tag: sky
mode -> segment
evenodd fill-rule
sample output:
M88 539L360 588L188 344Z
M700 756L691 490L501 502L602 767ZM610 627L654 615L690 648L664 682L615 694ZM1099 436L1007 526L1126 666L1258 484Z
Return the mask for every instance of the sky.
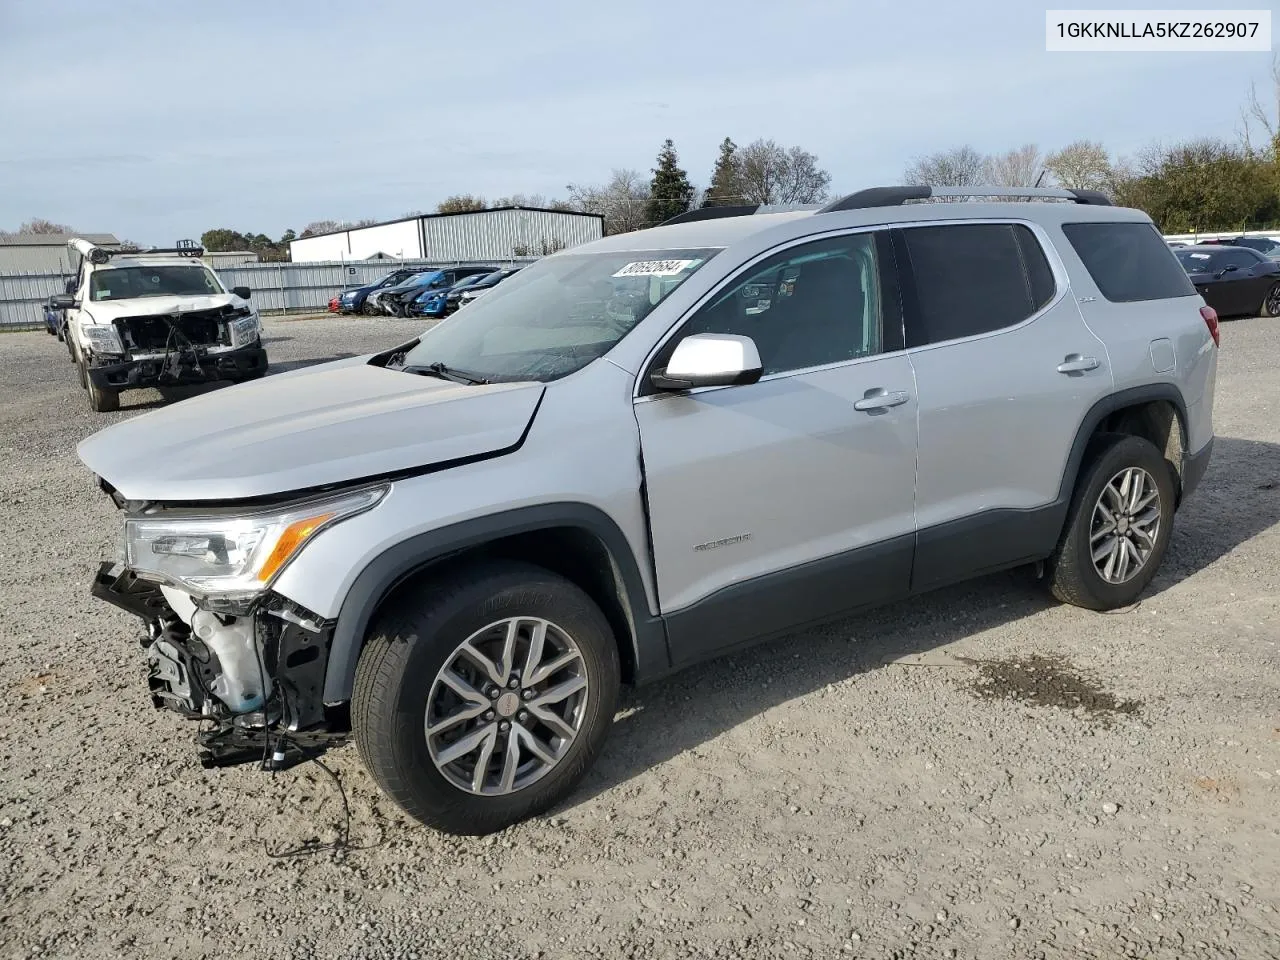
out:
M591 0L433 4L412 0L219 0L215 3L162 0L0 0L0 230L36 216L144 243L164 244L217 227L277 236L318 219L394 218L457 193L566 195L566 185L604 182L614 167L649 171L663 140L670 137L695 184L706 185L722 138L744 144L761 137L814 152L838 193L899 181L911 158L964 143L991 153L1033 142L1048 151L1084 137L1126 156L1150 144L1207 136L1236 139L1251 80L1263 87L1272 56L1267 53L1046 53L1044 5L1015 0L921 3L914 0L715 0L656 7ZM1197 9L1275 8L1275 0L1197 0ZM1120 9L1175 7L1129 0Z

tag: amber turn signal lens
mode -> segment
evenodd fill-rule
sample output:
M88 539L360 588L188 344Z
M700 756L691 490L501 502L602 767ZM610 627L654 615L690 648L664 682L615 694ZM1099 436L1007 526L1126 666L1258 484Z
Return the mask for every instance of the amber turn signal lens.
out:
M279 570L306 541L321 527L336 515L332 512L295 521L285 528L257 574L257 578L264 583L270 581Z

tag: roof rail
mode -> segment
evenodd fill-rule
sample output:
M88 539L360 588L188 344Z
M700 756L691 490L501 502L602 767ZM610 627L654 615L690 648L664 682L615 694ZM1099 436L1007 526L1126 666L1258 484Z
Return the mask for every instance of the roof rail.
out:
M661 226L731 217L753 215L759 208L759 204L706 206L686 211L662 222Z
M69 240L67 245L94 264L104 264L114 256L125 256L174 253L181 257L200 258L204 253L204 249L194 240L186 239L177 241L174 247L141 249L134 247L124 247L116 249L108 249L97 245L87 240L77 237Z
M1070 200L1078 204L1097 205L1111 205L1111 201L1102 192L1081 189L1016 187L933 187L921 185L907 185L869 188L846 196L830 203L818 212L823 213L888 206L898 206L910 201L950 197L962 198L979 197L1001 198L1012 197Z

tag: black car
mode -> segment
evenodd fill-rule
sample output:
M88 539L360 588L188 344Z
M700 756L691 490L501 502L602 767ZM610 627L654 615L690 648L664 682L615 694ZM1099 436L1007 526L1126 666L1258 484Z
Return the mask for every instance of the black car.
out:
M1280 241L1268 237L1252 236L1242 236L1224 240L1223 243L1256 250L1268 258L1274 260L1280 260Z
M1273 317L1280 315L1280 263L1249 247L1223 244L1205 244L1173 251L1202 297L1220 316L1243 315L1259 315Z

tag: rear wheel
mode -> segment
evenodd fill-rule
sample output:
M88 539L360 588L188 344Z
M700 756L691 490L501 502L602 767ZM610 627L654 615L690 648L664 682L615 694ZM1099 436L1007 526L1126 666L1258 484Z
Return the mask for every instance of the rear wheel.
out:
M421 581L421 588L408 587L386 608L372 630L357 669L351 715L359 751L374 779L408 814L428 825L456 835L489 834L545 810L567 795L595 759L612 722L618 694L620 669L615 641L606 619L590 598L574 584L532 565L504 563Z
M1275 317L1280 316L1280 283L1275 283L1265 296L1261 306L1260 312L1263 317Z
M1170 539L1176 495L1175 477L1160 451L1146 439L1127 435L1109 435L1094 441L1090 463L1082 472L1060 544L1048 565L1048 582L1053 595L1064 602L1094 610L1114 609L1134 603L1153 578L1165 554Z

